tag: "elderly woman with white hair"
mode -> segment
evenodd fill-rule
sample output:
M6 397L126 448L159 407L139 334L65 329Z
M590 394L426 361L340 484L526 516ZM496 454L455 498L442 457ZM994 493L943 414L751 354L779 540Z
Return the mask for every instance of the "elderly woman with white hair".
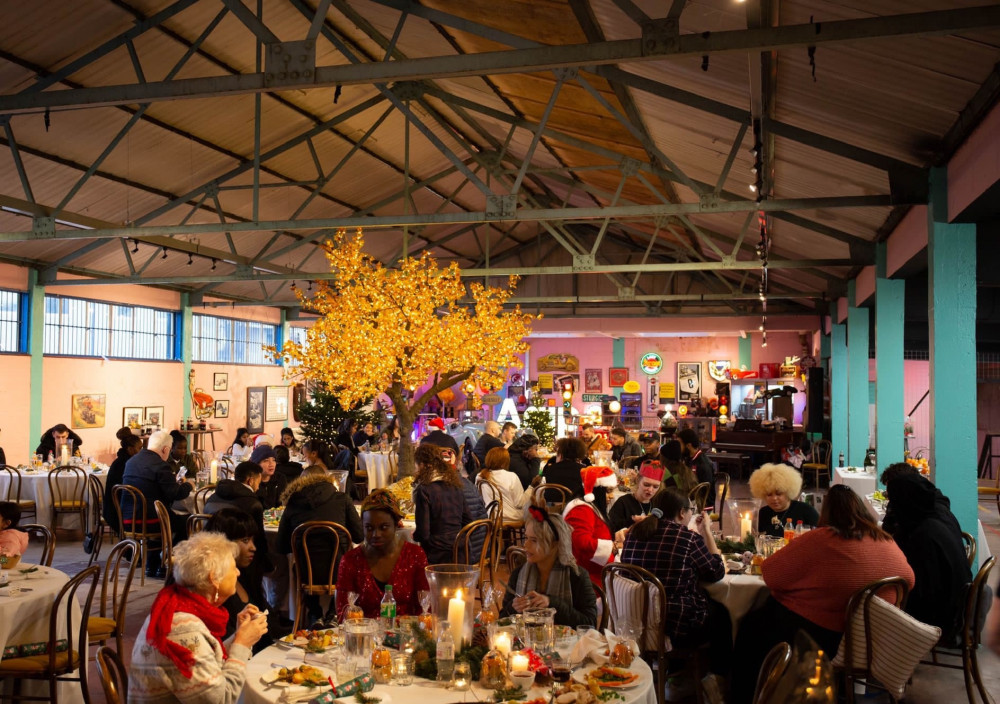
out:
M556 624L574 627L581 625L597 626L596 597L587 571L578 566L572 552L572 531L560 515L549 513L545 507L543 492L539 491L524 508L526 563L512 572L502 605L501 617L533 609L551 607L556 610L554 619Z
M201 532L176 546L173 552L172 570L175 581L160 591L135 641L129 675L128 700L134 704L146 703L225 704L236 702L242 691L252 647L267 630L267 619L254 605L248 604L237 617L237 630L231 638L223 642L229 616L222 604L236 592L238 546L219 533Z
M820 516L813 507L797 499L801 491L802 483L802 476L797 470L787 464L764 464L750 476L749 485L752 496L765 502L759 511L757 528L760 533L782 538L785 524L790 520L793 529L800 520L804 526L816 527Z

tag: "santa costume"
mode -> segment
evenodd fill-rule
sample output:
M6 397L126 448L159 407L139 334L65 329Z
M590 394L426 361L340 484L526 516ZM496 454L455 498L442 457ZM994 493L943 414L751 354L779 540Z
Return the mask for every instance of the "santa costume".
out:
M580 469L585 496L570 501L564 509L563 518L572 530L572 551L577 563L587 571L593 583L602 587L601 573L604 565L614 561L614 541L612 532L607 519L607 502L605 488L613 488L617 486L617 479L611 468L599 466L591 466ZM599 497L595 497L594 488L600 487Z

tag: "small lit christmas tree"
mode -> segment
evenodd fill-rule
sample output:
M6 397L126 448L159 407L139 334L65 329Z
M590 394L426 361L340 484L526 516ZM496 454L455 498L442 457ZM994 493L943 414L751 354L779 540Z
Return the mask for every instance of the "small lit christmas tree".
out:
M336 394L329 392L323 385L318 385L309 398L297 406L296 412L299 420L301 432L308 438L321 440L331 447L335 445L342 423L349 418L357 421L361 425L369 421L375 421L375 414L362 410L361 406L366 405L367 401L360 403L352 409L344 409Z

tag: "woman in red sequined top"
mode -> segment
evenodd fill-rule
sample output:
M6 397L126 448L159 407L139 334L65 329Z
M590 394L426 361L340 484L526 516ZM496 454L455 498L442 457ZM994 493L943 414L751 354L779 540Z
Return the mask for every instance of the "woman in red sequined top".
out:
M337 617L342 621L350 591L358 594L356 604L362 608L366 618L378 618L386 584L390 584L397 604L397 615L420 615L419 592L429 590L425 570L428 563L425 553L419 545L405 540L397 531L402 513L394 496L384 489L376 489L362 502L363 543L345 554L339 566L336 596Z

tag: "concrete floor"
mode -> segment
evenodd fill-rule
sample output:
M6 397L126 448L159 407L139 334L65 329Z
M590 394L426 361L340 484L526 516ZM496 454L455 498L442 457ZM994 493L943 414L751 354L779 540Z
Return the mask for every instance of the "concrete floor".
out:
M919 665L907 690L905 700L911 704L937 704L948 701L957 704L966 700L963 673L959 670ZM126 641L124 659L127 666L135 636L149 612L154 598L162 585L162 580L147 579L145 586L139 586L138 572L127 606ZM58 542L53 566L72 574L86 566L88 556L82 551L82 542L63 540ZM995 502L982 501L979 505L979 512L992 554L1000 554L1000 516ZM978 657L988 692L1000 703L1000 657L983 647ZM105 700L93 663L90 665L90 690L94 704L103 704ZM737 498L749 496L745 483L733 482L732 493ZM37 560L37 546L32 544L25 559L29 563ZM996 591L1000 569L995 569L990 582ZM858 701L873 702L880 700L874 697ZM107 555L108 548L106 544L101 554Z

